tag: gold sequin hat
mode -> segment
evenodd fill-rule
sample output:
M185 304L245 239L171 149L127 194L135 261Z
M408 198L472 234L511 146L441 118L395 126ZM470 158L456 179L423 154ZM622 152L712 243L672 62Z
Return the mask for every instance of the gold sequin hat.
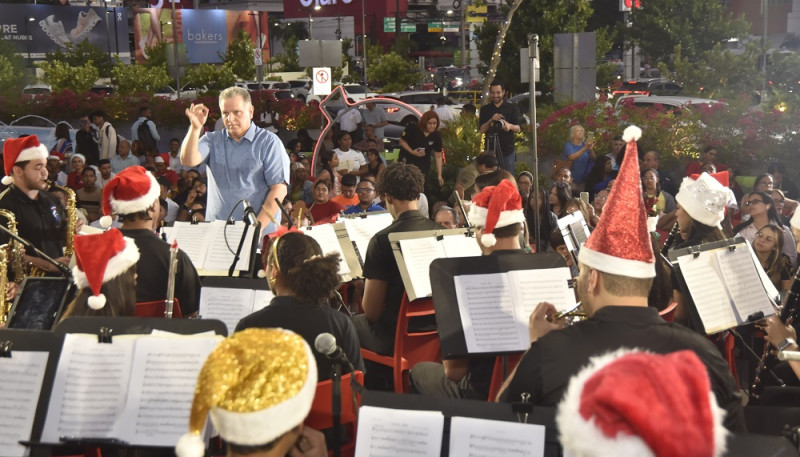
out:
M205 444L200 436L205 426L207 414L211 417L212 423L223 439L232 443L245 446L256 446L270 443L303 422L311 408L317 384L317 369L315 359L310 348L303 338L293 332L282 329L261 329L253 328L236 333L218 345L207 359L199 375L189 423L189 433L182 436L176 446L176 454L180 457L201 457L205 450Z

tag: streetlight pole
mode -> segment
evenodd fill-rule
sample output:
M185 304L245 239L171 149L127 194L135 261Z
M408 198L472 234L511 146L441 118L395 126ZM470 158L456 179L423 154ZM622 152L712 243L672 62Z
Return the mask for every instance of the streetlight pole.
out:
M257 82L261 83L263 76L263 46L261 28L262 27L261 20L261 12L250 12L249 15L254 16L254 24L256 28L258 36L259 49L262 54L261 63L257 67ZM258 17L258 21L255 20L256 15Z
M363 74L363 80L365 88L365 96L368 92L367 69L367 48L366 39L365 16L365 0L361 0L362 26L362 46L363 62L362 66Z
M175 2L171 1L172 16L171 19L173 25L172 29L173 41L173 55L175 63L175 71L176 89L177 97L180 101L181 90L180 79L180 65L178 55L178 40L176 30L176 23L177 25L175 6Z

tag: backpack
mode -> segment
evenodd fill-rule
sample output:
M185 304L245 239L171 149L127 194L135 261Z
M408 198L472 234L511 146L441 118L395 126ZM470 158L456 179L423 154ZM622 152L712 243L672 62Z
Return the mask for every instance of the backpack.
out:
M138 138L142 143L146 151L153 149L157 150L157 143L150 130L148 123L153 121L146 119L138 125L137 132Z

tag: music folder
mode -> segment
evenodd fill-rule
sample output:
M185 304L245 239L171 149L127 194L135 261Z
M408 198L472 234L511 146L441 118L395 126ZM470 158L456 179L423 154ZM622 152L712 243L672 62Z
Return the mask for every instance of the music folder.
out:
M432 262L430 269L430 280L438 330L444 359L466 356L470 354L505 354L522 352L530 346L528 327L529 316L540 302L550 302L560 311L571 309L576 303L570 272L563 257L556 253L530 254L512 251L488 256L453 259L438 259Z
M167 242L171 244L176 239L178 243L178 247L188 255L200 276L227 276L229 268L233 262L235 252L245 227L244 221L236 221L232 223L222 220L216 220L207 222L175 222L173 226L162 228L167 236ZM241 271L251 271L255 262L255 254L259 239L251 228L247 234L240 257L234 270Z

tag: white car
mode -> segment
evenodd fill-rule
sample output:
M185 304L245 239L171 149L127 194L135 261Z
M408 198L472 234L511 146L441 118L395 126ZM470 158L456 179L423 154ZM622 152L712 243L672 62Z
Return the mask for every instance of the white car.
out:
M668 109L673 109L691 105L698 105L705 104L711 106L722 102L710 99L693 97L675 96L658 96L636 95L623 96L618 98L615 104L615 109L619 110L624 106L630 103L637 107L648 107L656 105L661 105Z
M435 108L440 97L443 97L447 105L453 108L459 115L463 105L454 102L440 93L432 91L414 91L410 92L380 94L381 97L396 99L414 107L421 113L428 111ZM401 125L417 122L419 118L416 114L405 108L394 105L387 105L382 107L386 110L387 118L390 123ZM383 105L381 102L377 104Z
M306 99L313 85L311 79L300 79L296 80L292 80L288 81L289 85L291 86L291 90L295 97L296 98L305 102Z
M6 139L13 138L17 138L21 135L36 135L41 143L47 147L48 151L56 144L55 131L56 123L46 118L35 115L27 115L15 120L9 125L0 122L0 151ZM75 135L76 131L71 125L69 131L71 140L75 145Z
M182 87L180 95L180 100L191 100L195 99L200 95L208 90L206 86L199 87L199 88L189 84L187 84ZM171 86L164 86L156 91L154 94L155 97L164 98L171 100L177 100L178 96L177 91Z

